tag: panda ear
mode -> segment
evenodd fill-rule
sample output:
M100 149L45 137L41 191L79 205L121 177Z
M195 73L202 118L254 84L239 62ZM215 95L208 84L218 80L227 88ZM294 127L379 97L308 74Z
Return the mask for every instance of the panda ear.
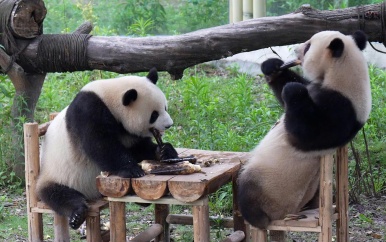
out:
M152 83L156 84L156 83L158 79L158 75L157 70L154 66L149 72L147 76L147 77Z
M357 31L353 34L352 35L353 38L355 42L360 50L364 50L366 46L367 42L367 38L366 34L362 31L359 30Z
M136 90L135 89L131 89L127 91L126 91L122 98L122 104L125 106L127 106L136 100L138 95Z
M339 58L342 54L344 49L344 45L343 41L339 38L336 38L331 41L329 46L327 47L331 50L332 54L332 57L337 58Z

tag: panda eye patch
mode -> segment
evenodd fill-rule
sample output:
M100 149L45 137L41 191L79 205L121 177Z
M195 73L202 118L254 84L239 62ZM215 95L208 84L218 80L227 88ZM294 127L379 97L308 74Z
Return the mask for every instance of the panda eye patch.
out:
M307 54L306 53L310 48L311 44L309 42L304 49L304 51L303 55Z
M150 122L151 124L155 122L159 116L159 113L157 111L153 111L150 118Z

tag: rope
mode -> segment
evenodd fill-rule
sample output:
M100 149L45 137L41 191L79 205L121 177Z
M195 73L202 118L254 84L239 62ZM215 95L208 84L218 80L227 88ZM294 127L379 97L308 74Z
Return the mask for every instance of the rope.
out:
M385 30L386 11L386 4L384 0L381 5L380 15L381 23L381 39L380 43L381 41L385 47L386 45L386 39L385 37L386 33L384 32ZM386 54L386 52L378 49L369 41L370 46L376 51L380 53Z
M37 62L41 68L38 68L35 64L34 67L41 72L52 72L59 71L66 72L79 71L89 69L87 58L87 45L88 39L92 36L85 34L55 34L51 35L44 35L38 38L41 38L38 49L37 54Z

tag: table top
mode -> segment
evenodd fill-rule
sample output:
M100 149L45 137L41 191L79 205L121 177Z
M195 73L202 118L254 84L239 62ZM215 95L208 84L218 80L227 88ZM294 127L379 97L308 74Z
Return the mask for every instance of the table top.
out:
M214 192L223 185L231 181L232 177L237 174L243 162L247 160L249 156L249 152L239 152L217 151L199 150L195 149L179 148L177 151L181 157L192 155L197 158L197 164L201 164L207 160L216 160L216 162L208 167L202 166L202 172L185 175L149 175L139 178L122 178L115 176L97 176L97 182L99 191L104 195L108 197L121 197L129 194L136 195L142 199L149 200L156 200L168 195L182 202L192 202L196 201L204 196Z

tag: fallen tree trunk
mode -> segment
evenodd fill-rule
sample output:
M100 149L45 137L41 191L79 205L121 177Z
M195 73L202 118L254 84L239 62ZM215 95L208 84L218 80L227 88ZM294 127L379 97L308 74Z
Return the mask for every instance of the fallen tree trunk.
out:
M383 17L384 12L383 3L328 11L320 11L304 6L294 13L276 17L265 17L217 27L205 29L185 34L173 36L161 36L136 38L124 37L109 37L93 36L88 39L83 54L88 66L79 66L79 70L89 70L96 69L123 73L147 71L154 66L161 71L167 71L176 79L181 78L184 69L197 64L230 56L242 52L255 50L267 47L293 44L303 42L317 32L325 30L336 30L346 34L352 33L356 30L361 29L368 35L370 41L385 42L385 35ZM54 72L68 71L64 68L58 67L47 70L40 62L38 49L44 49L46 35L42 35L31 42L22 54L28 61L20 65L28 71L41 70L47 72ZM61 63L60 66L73 65L73 63ZM57 41L64 36L57 35ZM69 46L75 43L69 42ZM34 67L29 63L35 63ZM49 61L58 61L54 59Z

